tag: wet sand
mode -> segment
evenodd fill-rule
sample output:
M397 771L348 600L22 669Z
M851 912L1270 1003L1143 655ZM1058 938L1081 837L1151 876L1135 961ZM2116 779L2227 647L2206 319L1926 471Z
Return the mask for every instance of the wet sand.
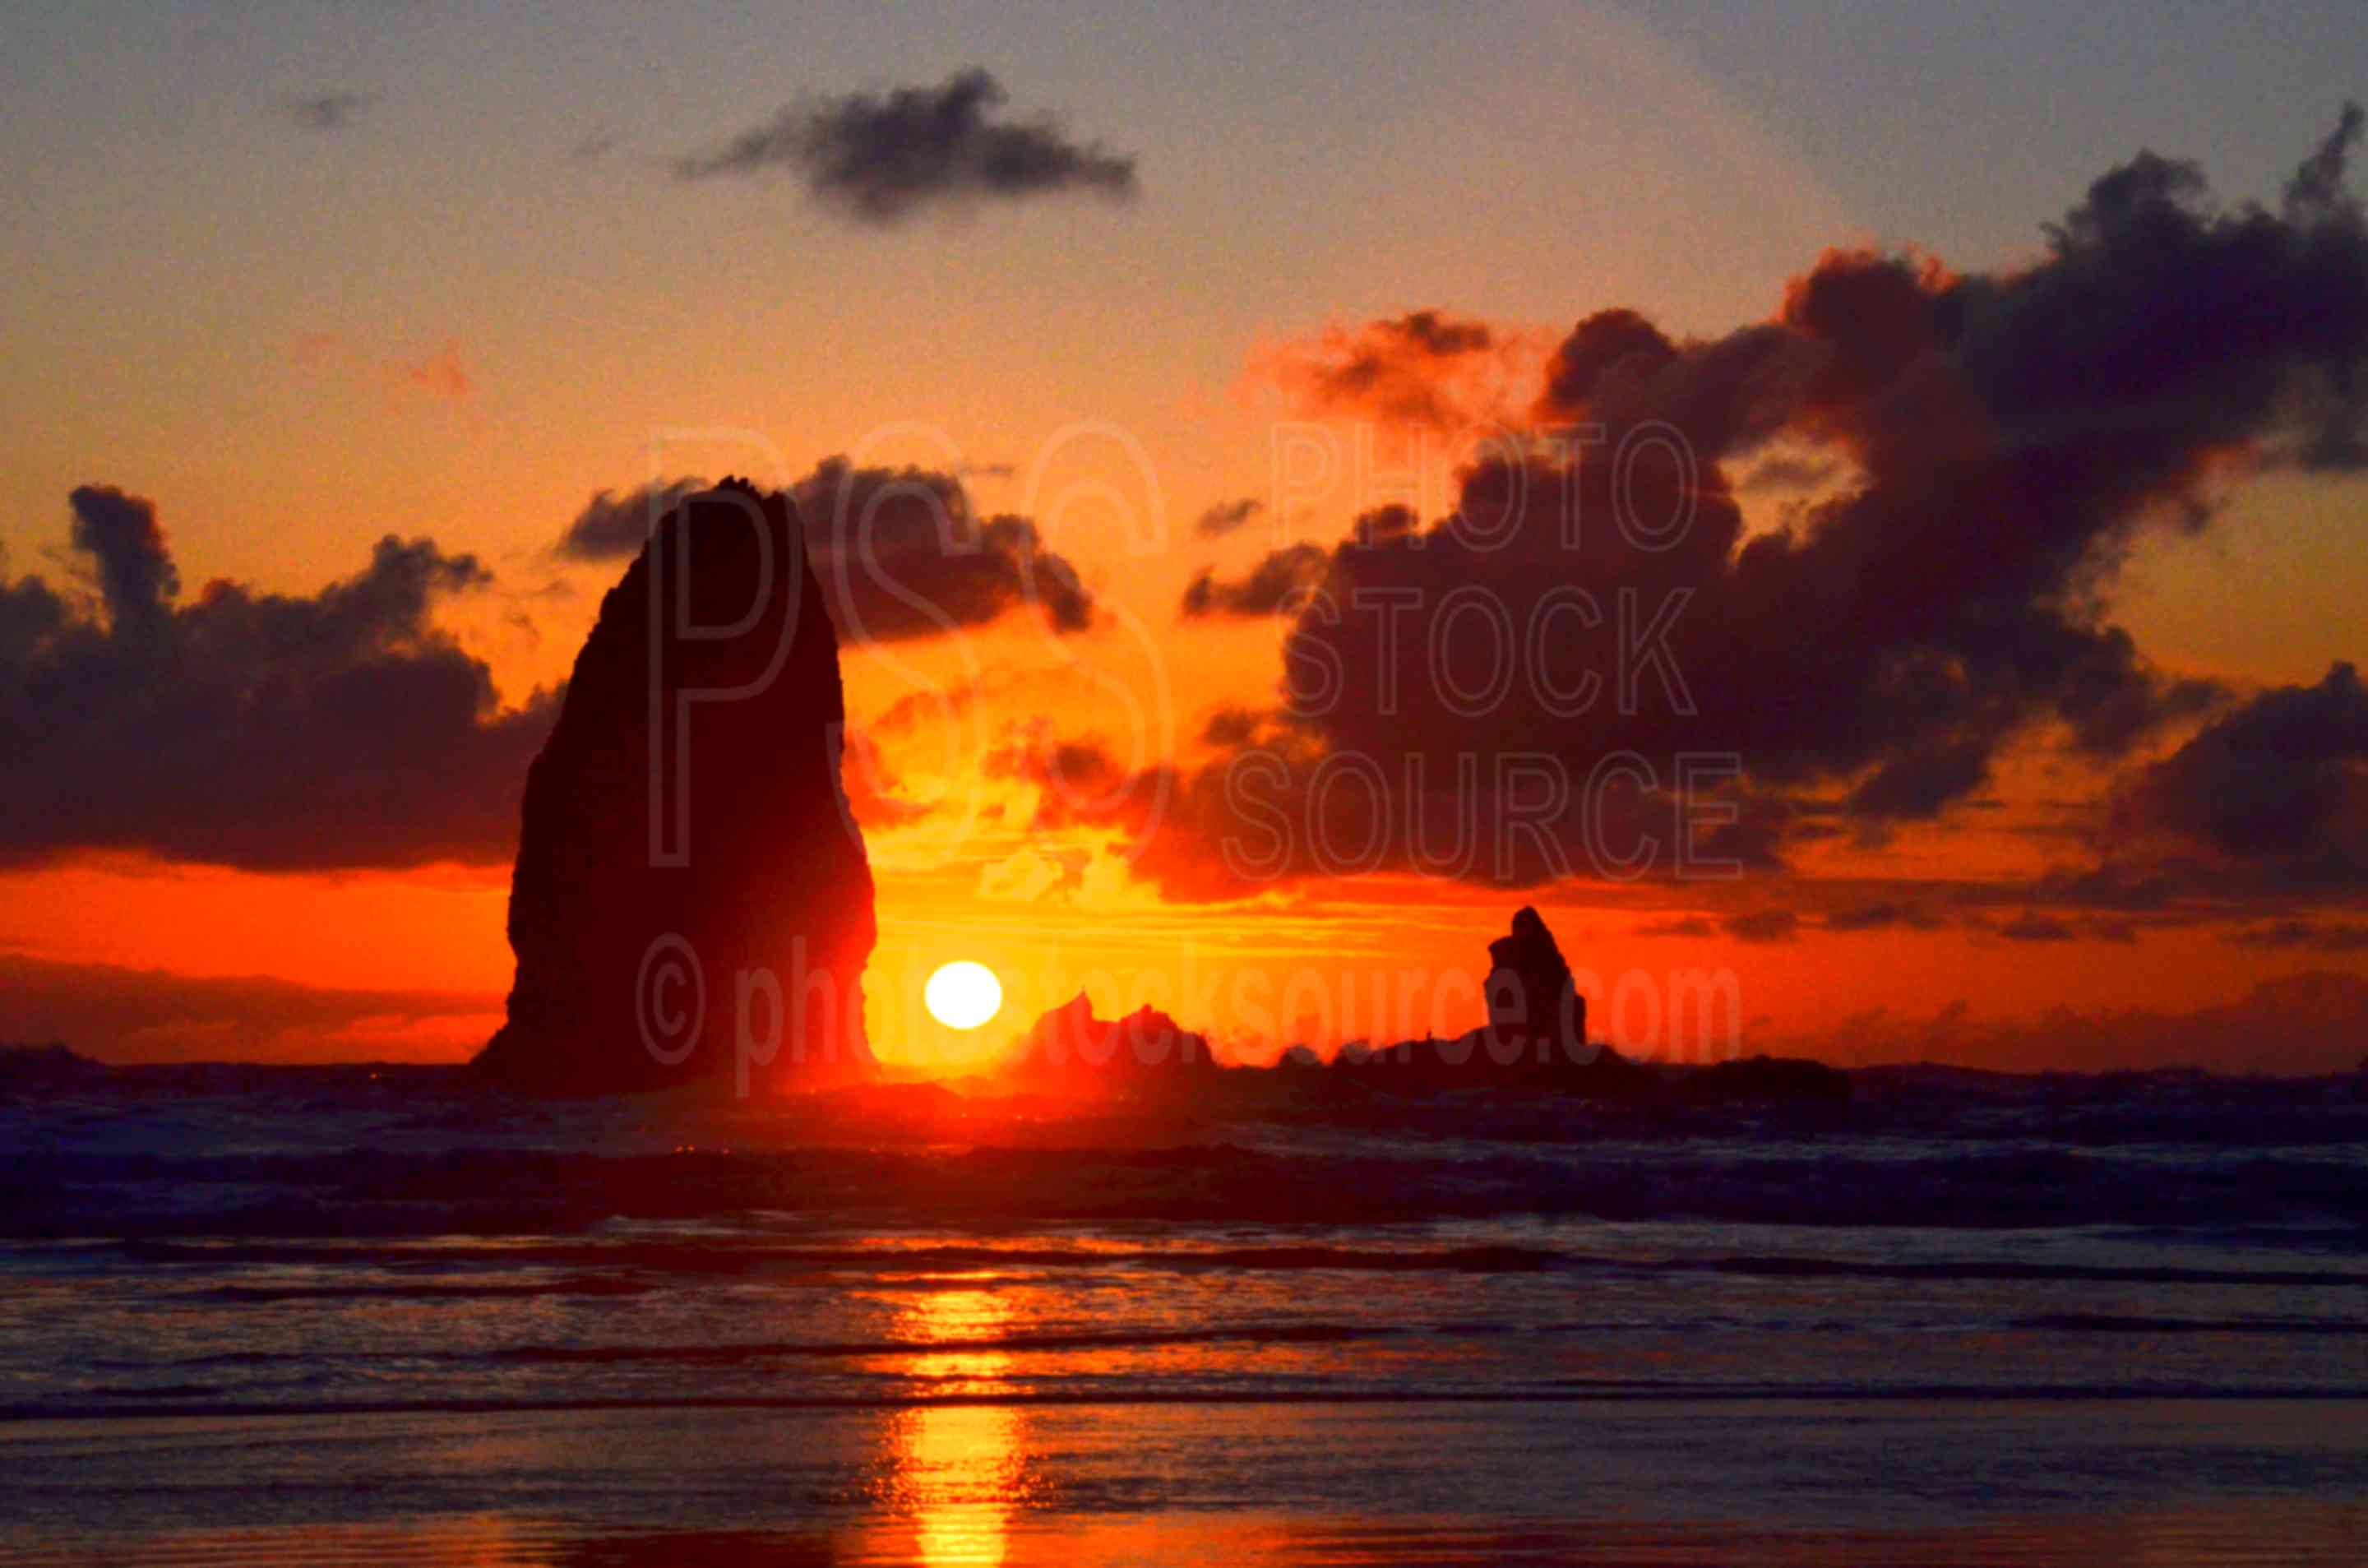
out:
M2353 1400L1717 1402L1637 1399L1595 1403L941 1405L852 1410L643 1410L17 1423L0 1427L0 1563L578 1565L582 1568L785 1568L791 1564L1407 1564L1416 1563L2220 1564L2368 1561L2368 1406Z

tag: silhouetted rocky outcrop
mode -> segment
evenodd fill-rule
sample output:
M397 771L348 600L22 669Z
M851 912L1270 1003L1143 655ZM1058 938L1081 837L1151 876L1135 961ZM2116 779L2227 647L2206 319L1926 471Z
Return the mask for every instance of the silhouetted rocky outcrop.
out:
M731 480L669 514L604 604L578 658L556 726L528 775L507 924L518 966L506 1024L477 1060L484 1071L517 1087L597 1093L700 1081L754 1091L825 1085L871 1075L860 982L875 940L872 875L839 781L844 707L836 635L791 502Z
M1508 936L1489 943L1490 970L1482 987L1489 1021L1480 1028L1449 1039L1426 1038L1342 1054L1338 1066L1354 1080L1395 1093L1427 1093L1513 1085L1539 1089L1602 1092L1640 1074L1635 1064L1586 1036L1586 1006L1551 931L1534 909L1525 906L1515 915Z
M990 1076L1017 1092L1062 1096L1158 1093L1205 1081L1222 1071L1204 1036L1186 1030L1167 1015L1147 1006L1117 1021L1098 1019L1087 993L1081 991L1067 1003L1045 1012L995 1066Z
M1531 1048L1521 1053L1545 1065L1557 1056L1575 1057L1586 1052L1586 1001L1576 991L1572 973L1544 920L1532 906L1524 906L1514 915L1508 935L1489 944L1492 970L1486 980L1487 1035L1495 1054L1501 1057L1522 1046Z
M107 1082L113 1074L109 1066L81 1055L60 1042L42 1046L9 1044L0 1045L0 1098L16 1094L51 1093L91 1086Z

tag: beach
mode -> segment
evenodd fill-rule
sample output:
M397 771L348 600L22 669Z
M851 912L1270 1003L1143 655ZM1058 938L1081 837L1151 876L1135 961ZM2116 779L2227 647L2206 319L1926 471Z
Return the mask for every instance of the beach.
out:
M1038 1564L1774 1563L2213 1564L2356 1562L2368 1543L2368 1414L2358 1403L2307 1400L1708 1401L1633 1398L1570 1404L1526 1403L968 1405L893 1408L641 1409L219 1418L12 1426L0 1434L13 1499L0 1561L16 1563L545 1565Z

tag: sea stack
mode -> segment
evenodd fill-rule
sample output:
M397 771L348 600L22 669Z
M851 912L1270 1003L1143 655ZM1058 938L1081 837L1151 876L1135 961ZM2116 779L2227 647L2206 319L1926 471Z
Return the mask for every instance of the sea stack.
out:
M1509 933L1489 943L1490 967L1483 989L1487 1019L1482 1026L1449 1039L1429 1037L1340 1054L1337 1066L1372 1088L1395 1093L1443 1093L1475 1088L1517 1088L1553 1093L1625 1092L1639 1085L1640 1069L1610 1047L1588 1041L1586 1003L1549 927L1534 908L1523 906L1512 918Z
M1485 986L1489 1041L1499 1060L1508 1060L1513 1041L1533 1042L1538 1064L1586 1060L1586 1001L1576 992L1573 975L1544 920L1532 906L1523 906L1513 916L1508 936L1491 942L1488 949L1492 967Z
M528 774L507 923L518 966L505 1025L476 1061L497 1082L538 1092L598 1093L695 1084L750 1095L835 1085L875 1073L864 1029L861 975L875 941L873 878L840 782L844 702L835 632L792 502L730 479L714 490L686 498L655 529L621 581L609 591L575 667L556 726Z

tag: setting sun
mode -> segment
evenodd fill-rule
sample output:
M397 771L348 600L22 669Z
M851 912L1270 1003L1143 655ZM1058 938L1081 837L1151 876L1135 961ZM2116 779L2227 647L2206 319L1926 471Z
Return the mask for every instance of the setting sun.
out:
M924 999L930 1015L945 1026L959 1030L974 1029L992 1020L1001 1009L1004 991L996 974L983 964L966 960L945 964L933 972L925 987Z

